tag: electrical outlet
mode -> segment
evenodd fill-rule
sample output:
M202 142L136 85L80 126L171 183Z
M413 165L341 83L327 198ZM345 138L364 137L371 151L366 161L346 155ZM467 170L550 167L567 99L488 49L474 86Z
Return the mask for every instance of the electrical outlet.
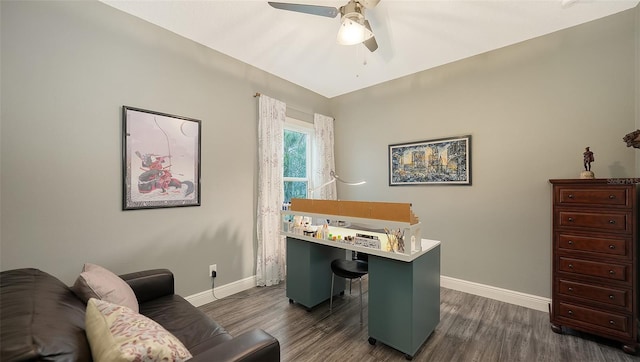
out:
M213 275L217 274L217 264L213 264L209 266L209 271L208 276L211 277L216 277Z

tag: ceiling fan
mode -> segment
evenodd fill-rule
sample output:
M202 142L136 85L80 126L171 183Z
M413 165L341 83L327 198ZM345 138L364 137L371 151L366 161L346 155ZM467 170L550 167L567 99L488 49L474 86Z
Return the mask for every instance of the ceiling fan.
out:
M338 8L326 6L273 2L268 2L270 6L279 9L333 18L340 14L341 16L341 23L337 38L338 43L345 45L352 45L362 43L373 53L378 47L376 40L368 20L364 18L364 10L374 8L381 0L350 0L347 4Z

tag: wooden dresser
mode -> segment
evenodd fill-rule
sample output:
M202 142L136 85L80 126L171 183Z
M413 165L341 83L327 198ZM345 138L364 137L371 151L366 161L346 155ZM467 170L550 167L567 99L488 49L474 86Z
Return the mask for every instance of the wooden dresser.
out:
M638 218L636 185L628 183L629 179L598 179L592 180L570 179L555 179L550 181L553 185L553 247L551 327L554 332L562 333L562 326L623 342L623 351L634 355L638 345L638 318L639 280L637 236Z

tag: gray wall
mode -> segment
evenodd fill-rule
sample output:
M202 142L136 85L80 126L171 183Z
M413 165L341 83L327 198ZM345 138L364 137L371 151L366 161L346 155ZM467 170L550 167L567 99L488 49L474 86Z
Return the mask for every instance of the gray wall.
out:
M550 297L551 241L551 186L547 180L554 178L577 178L582 170L582 153L587 145L596 153L592 170L598 178L635 177L635 150L627 149L621 137L634 129L637 96L634 74L637 63L635 36L638 26L636 9L511 46L346 95L332 99L333 114L336 118L336 169L344 179L366 179L368 184L356 187L339 185L338 197L344 199L411 202L423 225L423 237L442 241L442 275L540 296ZM388 186L388 144L433 139L472 134L472 186Z
M424 237L443 240L443 275L543 296L550 295L550 178L575 178L581 170L581 152L590 145L597 155L593 168L597 177L631 177L637 174L634 159L638 151L627 149L620 138L640 125L639 93L640 13L637 9L330 100L97 2L1 2L0 235L0 269L36 266L72 283L84 262L97 262L119 273L164 266L175 271L178 292L186 296L212 287L205 273L209 264L218 263L218 284L226 284L255 274L256 100L250 96L257 91L279 98L298 110L291 116L302 117L315 111L336 117L336 160L338 172L345 179L367 179L366 186L339 188L339 197L347 199L412 202L424 225ZM121 211L121 105L134 106L202 120L202 207ZM464 134L473 135L473 187L388 187L387 146L394 143L422 140Z
M261 92L283 100L302 112L330 114L329 101L323 97L98 2L1 1L1 27L1 268L38 267L72 284L84 262L98 263L120 273L149 268L170 268L176 273L177 292L186 295L211 289L211 280L206 273L209 264L218 264L219 285L255 275L255 191L257 163L257 100L251 95ZM202 120L202 207L121 211L121 105L128 105Z

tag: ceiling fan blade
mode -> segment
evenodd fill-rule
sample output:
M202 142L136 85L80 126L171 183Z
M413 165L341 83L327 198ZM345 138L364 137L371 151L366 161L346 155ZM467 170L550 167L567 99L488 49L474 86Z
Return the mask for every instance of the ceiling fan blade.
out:
M321 6L312 5L298 4L275 2L268 2L269 5L277 9L285 10L316 15L327 17L334 18L339 14L339 10L335 7Z
M372 52L373 52L378 49L378 45L374 34L374 36L364 41L363 44ZM373 32L370 25L368 20L365 19L365 26L369 31Z
M368 9L375 8L373 7L377 6L380 1L381 0L358 0L359 3L363 6Z

